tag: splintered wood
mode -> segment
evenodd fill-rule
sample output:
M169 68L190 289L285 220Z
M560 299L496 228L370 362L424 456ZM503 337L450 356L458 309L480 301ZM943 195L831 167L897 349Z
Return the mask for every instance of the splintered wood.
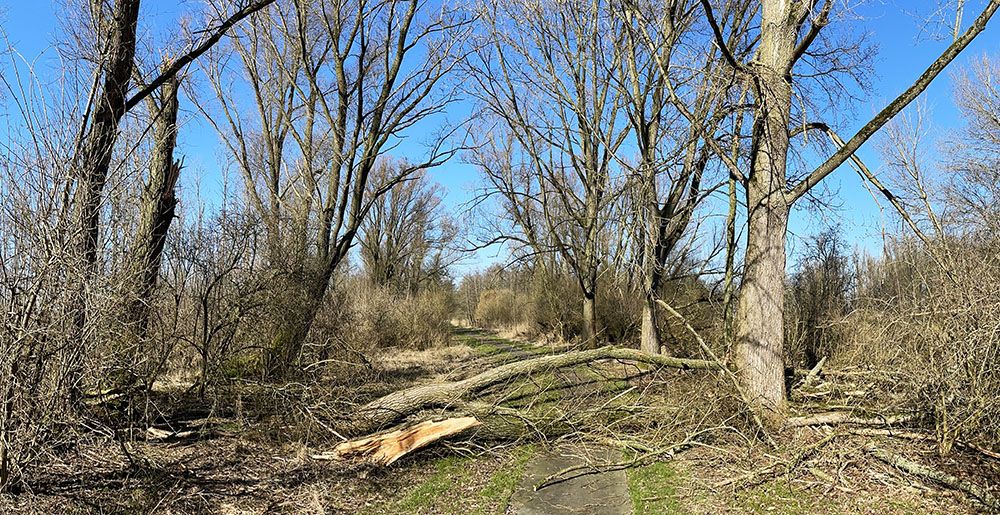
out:
M323 460L360 458L377 465L389 465L408 453L437 441L481 424L475 417L460 417L436 421L428 421L390 432L344 442L336 446L333 451L312 455L313 459Z

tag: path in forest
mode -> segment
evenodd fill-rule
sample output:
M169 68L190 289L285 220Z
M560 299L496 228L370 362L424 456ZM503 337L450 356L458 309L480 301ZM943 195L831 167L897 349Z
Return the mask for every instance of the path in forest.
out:
M628 515L632 513L632 505L629 493L627 476L624 470L594 473L589 468L568 474L570 479L549 485L536 492L535 487L547 478L569 467L607 464L622 461L621 451L602 446L587 446L576 444L562 444L537 453L527 464L525 474L513 496L508 512L518 515ZM525 359L550 352L530 345L501 338L486 331L468 328L458 328L455 334L464 338L479 351L489 348L486 358L492 365Z
M525 475L511 502L512 513L519 515L627 515L632 513L626 473L622 470L608 472L581 474L584 470L571 473L568 480L553 484L536 491L534 487L550 476L569 467L613 463L621 460L621 452L605 447L587 447L576 445L565 445L537 454L527 466Z

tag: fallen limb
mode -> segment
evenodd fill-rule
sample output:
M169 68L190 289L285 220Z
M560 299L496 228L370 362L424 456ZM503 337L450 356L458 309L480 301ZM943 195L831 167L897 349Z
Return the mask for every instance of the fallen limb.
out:
M314 459L325 460L360 458L373 464L384 466L389 465L409 453L437 441L481 424L475 417L461 417L434 421L426 421L401 429L360 439L343 442L335 447L333 451L310 456Z
M886 436L905 439L937 442L936 436L930 434L924 433L893 430L891 429L867 428L851 429L852 434L863 436ZM988 457L1000 460L1000 453L996 452L968 442L960 441L955 441L954 445L974 452L978 452Z
M827 356L823 356L818 362L808 373L802 383L800 388L806 388L810 386L819 376L827 360Z
M631 361L659 367L666 367L687 370L718 370L722 366L716 362L648 354L637 350L607 347L599 349L570 352L527 359L503 365L460 381L423 385L391 393L364 406L347 422L343 432L353 435L367 434L384 429L401 420L422 410L434 407L455 405L474 394L521 376L603 360L616 360Z
M763 468L717 483L715 487L724 487L735 484L748 483L759 483L759 482L781 474L789 474L801 464L812 456L817 451L831 442L844 433L833 432L825 436L816 442L804 448L791 459L787 461L780 461Z
M873 445L869 445L866 450L879 460L908 473L964 492L974 497L991 510L1000 510L1000 500L983 487L933 468L915 462L883 449L878 448Z
M826 425L850 425L873 426L888 426L901 424L911 422L920 418L916 415L910 414L905 414L871 417L859 417L851 412L830 412L806 416L789 418L785 424L786 428Z

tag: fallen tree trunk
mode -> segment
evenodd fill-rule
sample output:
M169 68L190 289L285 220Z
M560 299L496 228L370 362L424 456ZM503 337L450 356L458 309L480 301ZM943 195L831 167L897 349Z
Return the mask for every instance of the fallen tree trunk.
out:
M939 483L964 492L974 497L990 509L1000 511L1000 500L985 488L938 470L920 464L872 445L867 448L870 453L881 461L913 475Z
M488 388L522 376L604 360L617 360L637 362L657 367L666 367L687 370L719 370L723 367L718 362L648 354L637 350L606 347L600 349L577 351L528 359L503 365L460 381L417 386L388 394L363 406L343 427L343 433L351 435L365 435L385 429L411 415L428 408L459 405L471 395L484 391ZM494 409L495 414L504 414L503 410Z

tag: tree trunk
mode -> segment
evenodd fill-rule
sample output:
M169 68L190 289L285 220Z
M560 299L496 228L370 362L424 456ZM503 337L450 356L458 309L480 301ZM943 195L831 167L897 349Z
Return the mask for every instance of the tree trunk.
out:
M714 361L651 355L631 349L605 347L599 349L568 352L537 357L500 365L468 378L453 382L424 384L390 393L365 405L338 426L338 430L349 436L362 435L385 429L402 420L423 410L438 407L454 407L495 385L509 382L517 378L603 360L632 361L658 367L678 368L684 370L721 370L721 365Z
M645 352L656 354L660 352L661 342L656 320L656 315L655 300L651 296L647 294L644 300L641 317L640 349Z
M314 274L307 270L300 273L287 289L292 292L302 292L302 298L287 302L288 312L280 315L280 320L274 334L271 347L265 357L265 374L272 378L281 377L287 374L299 358L306 339L326 296L335 271L343 256L338 250L325 261L321 270Z
M117 0L114 7L112 25L104 29L110 32L110 52L102 67L105 71L100 93L93 102L94 114L83 146L75 158L75 165L80 167L79 176L80 184L77 191L78 223L82 237L81 250L86 263L92 267L96 265L99 230L99 216L103 194L120 120L126 111L126 96L132 76L136 43L137 20L139 11L139 0Z
M148 182L143 193L141 217L132 259L139 267L135 294L130 311L136 337L141 343L147 337L151 298L156 286L161 265L161 259L168 231L173 219L177 203L175 191L181 167L180 163L174 160L177 133L178 93L178 81L176 76L162 85L162 103L157 111L154 127L154 144Z
M94 109L89 127L85 116L81 133L85 133L80 148L72 158L77 184L73 202L79 241L77 245L81 268L76 270L70 286L74 294L72 335L68 338L74 344L65 346L69 402L76 403L81 397L79 381L86 345L84 341L88 316L88 285L98 270L98 245L100 229L100 214L104 189L118 131L119 122L127 110L126 97L134 65L139 0L117 0L113 8L111 26L99 28L109 33L108 55L99 65L102 70L103 82L90 107Z
M758 207L751 210L744 277L736 312L736 355L740 368L743 387L753 408L759 410L764 419L780 424L785 411L783 344L784 277L785 273L785 235L788 209L771 207L766 209Z
M598 335L595 302L595 295L593 291L584 291L583 310L584 336L586 348L597 348L598 344Z
M783 353L784 284L786 259L785 244L790 199L786 189L786 174L791 104L791 78L787 70L793 60L799 6L774 0L762 3L762 36L755 66L755 90L758 107L754 118L750 173L746 186L748 214L748 234L744 274L736 316L736 356L739 364L744 390L753 409L769 424L780 426L786 416Z

